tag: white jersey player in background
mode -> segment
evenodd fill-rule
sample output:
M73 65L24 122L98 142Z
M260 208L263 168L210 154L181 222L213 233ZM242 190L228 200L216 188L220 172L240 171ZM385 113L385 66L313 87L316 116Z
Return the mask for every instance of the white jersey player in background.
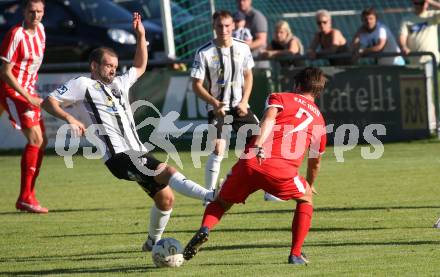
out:
M135 128L135 124L129 101L129 89L145 71L148 59L147 42L145 38L145 30L139 14L133 13L133 26L137 39L137 46L133 66L123 76L116 76L116 70L118 66L118 57L112 49L103 47L93 50L89 59L91 74L91 78L83 77L72 79L50 94L43 102L43 107L46 111L70 124L73 133L83 135L88 127L96 127L95 134L105 146L104 162L115 177L137 182L156 203L151 210L149 231L147 239L142 247L143 251L150 251L155 242L160 239L171 214L174 198L171 188L187 196L203 200L213 200L214 192L210 191L187 179L173 168L155 159L148 151L141 142ZM80 110L82 122L63 109L71 105L75 106L76 110ZM157 175L149 174L153 171L157 171Z

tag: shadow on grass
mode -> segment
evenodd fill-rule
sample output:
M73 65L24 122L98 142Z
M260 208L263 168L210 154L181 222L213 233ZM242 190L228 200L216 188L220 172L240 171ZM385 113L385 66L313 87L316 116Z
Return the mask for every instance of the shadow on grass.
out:
M440 207L439 205L428 205L424 206L399 206L365 207L318 207L313 210L316 212L337 212L358 211L363 211L380 210L389 211L394 210L417 209L439 209ZM287 209L265 210L252 211L236 212L232 211L227 213L231 215L252 214L256 214L289 213L293 213L294 207L291 209Z
M5 276L23 276L46 275L69 274L77 275L80 274L85 274L90 273L88 274L99 273L119 273L123 274L132 273L146 273L152 269L157 269L153 266L127 266L125 267L98 268L94 267L90 268L83 268L61 269L36 270L22 271L18 271L0 272L0 275Z
M82 212L89 212L102 211L106 211L115 210L112 208L89 208L87 209L50 209L49 214L54 213L63 213ZM0 212L0 216L3 215L33 215L38 216L45 215L47 214L35 214L22 211L11 211L7 212Z
M440 241L398 241L376 242L370 242L337 242L333 243L329 242L323 243L305 243L305 247L337 247L358 246L405 246L428 245L440 245ZM278 248L286 248L288 245L285 243L281 244L257 244L259 245L251 244L228 245L222 246L217 246L207 247L201 248L201 251L208 251L231 250L249 249Z

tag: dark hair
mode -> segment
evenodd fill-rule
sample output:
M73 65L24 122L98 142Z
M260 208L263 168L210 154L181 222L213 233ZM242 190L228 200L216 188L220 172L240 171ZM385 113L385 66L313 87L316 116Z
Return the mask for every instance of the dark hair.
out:
M91 52L89 55L89 64L93 63L91 62L101 63L102 59L102 58L104 55L106 53L112 56L117 57L119 57L118 56L115 51L111 48L107 47L100 47L91 51Z
M314 67L305 68L295 75L294 79L296 87L300 90L299 93L311 93L315 97L319 97L322 91L324 90L327 80L322 70L318 68Z
M27 4L34 2L32 3L37 3L42 2L44 6L45 4L45 0L22 0L22 7L25 8L29 5Z
M219 10L214 13L212 17L213 23L215 23L215 21L219 18L231 18L232 20L233 16L230 11L224 10Z
M362 18L370 15L374 15L377 19L377 12L375 8L374 7L371 7L367 8L363 10L361 15L362 17Z

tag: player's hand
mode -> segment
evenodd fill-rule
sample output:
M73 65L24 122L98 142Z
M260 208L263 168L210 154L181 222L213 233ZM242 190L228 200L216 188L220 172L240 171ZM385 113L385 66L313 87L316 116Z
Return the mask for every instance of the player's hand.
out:
M43 99L37 96L29 96L29 98L27 99L30 104L37 107L41 107L40 106L43 101Z
M243 117L247 115L248 113L248 104L246 103L240 102L236 108L237 114L239 117Z
M133 18L132 25L137 37L139 38L145 37L145 30L144 26L142 22L141 16L139 13L135 12L133 14Z
M86 129L83 123L72 117L70 117L68 121L68 124L69 122L71 128L72 134L75 137L79 137L83 135L84 135Z
M255 146L254 147L256 153L256 157L259 164L259 165L263 165L262 164L266 158L265 155L264 149L263 147Z
M213 111L217 118L218 117L225 117L226 115L226 111L225 113L224 107L227 105L223 102L219 102L219 100L215 106L214 105L214 109Z

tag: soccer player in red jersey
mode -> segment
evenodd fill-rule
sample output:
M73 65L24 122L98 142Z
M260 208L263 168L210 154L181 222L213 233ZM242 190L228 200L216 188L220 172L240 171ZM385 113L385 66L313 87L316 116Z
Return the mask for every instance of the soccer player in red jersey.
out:
M208 238L209 232L221 219L224 213L235 203L244 203L248 196L254 192L261 189L283 200L294 199L297 203L292 225L292 243L288 262L292 264L307 264L308 262L301 251L302 246L310 227L313 210L312 197L313 185L320 167L321 156L325 150L326 140L326 135L324 119L319 109L313 101L317 98L325 87L326 79L321 69L309 67L304 69L295 76L295 93L274 93L269 96L266 110L260 125L261 129L259 135L253 138L247 145L241 158L232 168L221 188L218 198L207 206L202 221L201 227L186 246L183 253L185 259L189 260L195 255L200 247ZM298 175L298 170L307 151L308 155L307 178Z
M45 35L44 28L41 22L44 14L44 0L26 0L24 4L24 18L23 22L13 27L6 35L0 47L0 58L2 63L0 69L0 105L8 112L10 121L15 128L22 131L27 140L27 144L22 154L21 167L21 185L20 194L15 206L19 210L36 213L47 213L48 209L41 206L35 196L35 182L40 170L47 138L44 133L44 125L41 116L40 104L42 100L35 90L35 84L38 78L37 73L42 61L45 48Z

